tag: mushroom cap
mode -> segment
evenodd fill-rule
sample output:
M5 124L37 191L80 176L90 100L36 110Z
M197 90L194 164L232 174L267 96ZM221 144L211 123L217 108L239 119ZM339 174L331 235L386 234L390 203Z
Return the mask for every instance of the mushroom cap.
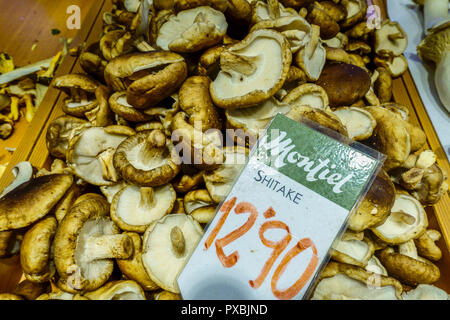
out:
M387 270L389 274L407 284L412 285L416 285L421 283L428 284L436 282L440 277L440 271L438 267L432 263L422 258L419 260L397 252L393 248L389 247L379 252L378 257Z
M365 237L361 239L357 239L357 237L350 232L346 232L341 239L332 244L332 248L330 254L332 259L339 262L345 263L362 267L366 267L370 259L375 251L375 247L369 238ZM347 236L351 235L352 237Z
M401 119L396 113L379 106L371 106L364 109L370 112L377 122L373 135L369 139L369 145L386 155L387 159L384 163L383 168L387 171L402 165L412 151L411 144L412 139L406 127L406 122Z
M343 33L339 32L332 38L323 40L323 44L328 47L331 48L338 48L342 49L345 48L348 42L348 36Z
M20 262L26 278L32 281L39 282L48 282L55 272L55 268L52 262L51 251L52 242L56 232L57 224L56 218L52 216L47 216L36 224L30 229L25 234L21 244L20 255Z
M389 57L391 58L376 57L372 60L376 66L380 66L385 68L389 71L392 78L396 78L401 76L408 68L408 62L406 58L402 55L398 55L400 56Z
M79 130L88 123L87 121L79 118L65 115L63 115L51 121L47 128L46 139L46 145L49 152L54 157L62 159L66 159L66 155L69 142L70 139L74 133Z
M249 153L249 149L242 147L237 146L233 147L226 147L223 149L225 157L224 163L214 170L204 172L203 175L206 187L211 197L216 203L220 203L227 196L231 189L235 180L245 165L247 161Z
M370 89L371 81L369 74L365 70L354 65L342 63L333 63L331 64L326 64L322 71L319 78L316 83L318 85L322 87L328 95L330 107L334 107L349 106L363 98Z
M308 55L308 45L299 50L294 57L296 65L300 67L305 73L310 81L314 82L318 80L322 72L326 62L326 51L322 43L322 39L318 38L317 46L314 49L311 56ZM309 44L313 42L311 39L308 43ZM313 39L313 36L310 37Z
M310 4L315 0L280 0L278 1L286 7L290 7L295 9L299 9L302 7L308 6Z
M94 93L96 89L100 84L99 82L84 74L78 73L68 74L59 76L55 78L53 86L58 89L62 90L68 93L70 88L74 88L83 90L90 93Z
M315 289L312 300L400 300L403 288L400 282L394 278L376 274L367 271L360 267L334 262L330 262L324 269L320 275L320 279Z
M292 59L289 43L283 35L273 30L261 29L249 33L245 39L238 43L228 47L220 54L220 63L221 69L214 80L211 84L210 89L212 100L216 106L227 109L247 107L258 104L266 100L275 94L283 85L287 77ZM265 75L270 74L270 78Z
M248 135L249 141L249 146L253 145L257 139L261 130L264 130L268 123L275 117L277 113L285 114L291 110L292 106L288 103L282 103L273 97L264 102L252 107L226 110L227 128L240 129L244 130L242 138L239 136L240 131L235 129L234 133L240 145L245 145L246 143L244 135Z
M349 138L357 141L367 139L372 135L373 131L376 126L376 121L372 114L363 108L355 107L342 107L334 110L333 113L337 115L343 124L346 128L349 135Z
M391 244L400 244L412 239L415 239L421 236L428 226L428 221L426 213L419 201L410 195L402 193L397 193L395 201L390 214L384 222L383 224L371 229L376 236L385 242Z
M186 193L198 187L203 184L203 176L201 171L197 171L199 172L187 173L186 173L175 178L171 183L177 193Z
M96 88L95 94L97 105L95 108L89 111L84 114L86 118L88 118L92 125L102 127L112 125L114 121L113 117L113 113L110 108L108 101L110 94L109 88L103 85L101 85Z
M15 294L7 293L1 293L0 296L0 301L3 300L25 300L24 298L19 295Z
M0 199L0 231L24 228L47 215L50 211L65 193L73 183L73 176L68 174L52 174L33 179L20 185Z
M134 246L133 255L126 259L117 259L116 261L118 266L120 270L128 279L136 281L145 291L150 291L155 290L159 288L150 278L146 272L141 259L142 255L142 240L140 235L136 233L132 232L125 232L125 234L131 238L133 242Z
M175 53L164 51L155 51L144 53L133 53L120 56L110 61L105 69L105 82L116 91L127 91L127 102L138 109L147 109L154 106L165 98L169 96L176 91L186 78L187 74L187 66L183 57Z
M315 84L311 83L305 83L293 89L282 99L282 103L299 105L300 106L304 106L304 105L319 109L324 110L328 108L329 104L328 96L325 90L321 87Z
M13 231L1 231L0 234L0 259L7 258L14 254L12 248L14 247L14 243L16 240L16 233Z
M269 4L263 1L256 1L253 5L252 19L251 20L252 24L255 24L261 21L266 20L273 20L274 18L289 17L295 17L299 16L296 10L292 8L285 8L282 3L273 1Z
M170 214L155 222L149 226L144 235L143 244L142 260L145 268L148 274L152 280L165 290L175 293L181 293L177 283L177 278L203 235L203 230L198 222L188 215L184 214ZM178 237L173 236L174 230L178 230Z
M67 155L67 161L69 166L77 176L91 184L100 186L105 185L111 185L116 183L118 178L112 163L112 154L121 143L123 141L134 132L131 128L120 126L110 126L105 128L101 127L87 127L79 133L72 137L69 143Z
M106 66L107 62L107 61L102 58L97 54L92 52L84 51L86 52L81 53L79 57L79 59L80 65L85 72L91 75L97 77L95 78L103 81L104 79L104 70Z
M128 258L133 253L133 244L131 239L125 235L120 235L120 230L109 218L110 208L109 203L101 196L96 197L91 196L75 204L61 222L56 232L54 243L54 261L60 278L57 285L65 291L75 293L79 291L92 291L103 285L109 278L113 270L114 263L112 258ZM107 251L95 256L100 249ZM116 239L120 241L110 242ZM107 245L111 246L106 250Z
M53 210L56 220L59 222L63 219L66 214L70 209L73 204L80 195L82 187L81 187L76 183L74 182L70 188L68 189L64 195L55 206Z
M212 128L221 129L222 125L218 111L212 102L209 90L211 80L205 76L194 76L186 79L179 91L179 103L180 107L189 117L189 123L194 126L197 121L201 122L201 127L203 132Z
M122 189L115 195L111 204L111 218L122 230L143 233L152 222L161 218L165 215L171 212L176 198L176 192L170 184L166 184L155 188L147 187L140 187L133 185L127 186Z
M124 180L131 184L150 187L159 186L163 185L171 181L178 173L180 169L179 165L180 163L177 153L170 139L166 138L163 132L159 130L146 130L129 137L118 146L113 158L114 166Z
M106 32L101 38L99 44L102 54L105 59L109 61L117 57L130 52L133 50L132 41L132 34L126 30L114 30Z
M154 117L146 114L135 108L127 102L126 91L120 91L116 92L109 97L109 104L112 111L126 120L132 122L144 122L152 120Z
M159 32L156 41L156 45L163 50L167 50L186 53L195 52L212 46L220 42L226 33L228 26L226 19L223 13L208 6L202 6L191 9L184 10L175 15L170 16L166 22L159 28Z
M145 294L143 290L138 283L132 280L120 280L116 281L112 281L99 288L94 291L86 293L85 296L91 300L147 300Z
M273 20L262 20L253 25L249 32L261 29L273 29L279 32L285 36L289 42L291 51L293 53L297 52L300 48L304 47L310 38L311 30L311 26L308 21L301 17L302 16L281 16Z
M115 194L128 185L129 184L124 181L120 181L119 183L114 184L100 187L100 190L104 196L105 196L108 202L111 203L115 195Z
M432 229L428 229L418 238L414 240L414 242L417 248L418 254L423 257L435 261L439 261L442 257L442 253L441 249L437 246L435 242L441 238L441 234L439 231Z
M403 293L402 296L403 300L449 300L450 298L448 294L443 290L435 286L428 284L419 284L416 288L409 291Z
M339 3L344 6L347 12L345 19L340 23L341 28L345 29L350 27L363 20L366 15L367 9L367 4L366 0L343 0Z
M405 50L407 46L408 42L407 36L402 28L399 23L388 20L382 21L381 27L375 30L375 53L380 56L398 56L402 54Z
M318 2L314 3L319 6L318 7L326 12L331 18L337 22L339 22L343 20L347 15L347 11L345 7L341 4L331 1L320 1L322 2Z
M316 1L308 7L308 13L306 19L310 24L314 24L320 26L320 37L323 39L328 39L332 38L340 31L340 27L336 20L335 20L329 15L327 11L325 11Z
M427 35L419 44L417 48L417 52L421 60L426 61L432 61L437 65L442 58L443 55L450 50L450 22L448 22L435 28L430 29Z
M217 204L211 197L206 189L199 189L187 193L183 199L183 203L186 214L191 215L194 219L200 223L209 223L215 215L216 211Z
M340 133L342 135L347 137L348 135L347 130L341 121L334 113L327 109L323 110L305 105L301 106L293 106L286 116L298 122L301 122L305 120L313 121L326 128L328 128Z
M373 183L367 192L356 212L349 217L348 224L348 228L357 232L380 225L384 222L390 213L395 201L395 188L389 176L385 171L381 169L375 178Z

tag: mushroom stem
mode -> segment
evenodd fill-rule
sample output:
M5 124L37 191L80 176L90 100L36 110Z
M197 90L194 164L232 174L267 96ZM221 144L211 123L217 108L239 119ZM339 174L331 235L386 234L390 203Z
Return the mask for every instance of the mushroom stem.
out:
M434 80L437 92L444 107L450 112L450 91L449 87L450 77L450 50L447 50L443 55L438 64L437 62L435 73Z
M125 234L114 234L110 235L94 236L86 239L85 249L86 248L85 254L89 259L91 261L109 259L117 258L118 259L127 259L132 255L133 251L133 243L130 237Z
M174 251L178 256L182 256L184 254L185 250L185 239L182 231L178 226L174 226L171 230L170 236L172 245Z
M425 32L439 23L443 21L448 21L448 0L425 0L423 10L424 20L424 24Z
M141 197L140 198L140 202L139 206L143 208L150 208L152 205L154 201L154 189L151 187L141 187L140 189L140 193Z
M316 25L312 24L311 27L312 27L311 32L311 36L310 40L306 46L305 51L306 49L306 57L307 55L308 59L311 59L319 43L320 37L320 27Z
M23 98L25 102L26 108L26 114L25 118L29 124L32 120L34 116L35 112L35 108L33 104L32 98L30 94L26 94Z
M111 148L108 148L97 156L97 157L100 162L102 171L102 175L103 179L110 181L117 182L118 180L118 176L113 164L113 158L114 152L115 150Z
M400 222L403 222L409 225L411 225L415 223L416 219L415 217L401 210L400 211L394 212L391 213L391 216L396 220Z
M19 116L19 107L18 109L19 103L19 98L14 96L12 96L11 99L10 112L10 116L11 120L16 121L18 120Z
M388 35L388 39L393 42L397 40L397 39L401 39L405 37L401 34L403 33L398 32L396 33L390 34Z

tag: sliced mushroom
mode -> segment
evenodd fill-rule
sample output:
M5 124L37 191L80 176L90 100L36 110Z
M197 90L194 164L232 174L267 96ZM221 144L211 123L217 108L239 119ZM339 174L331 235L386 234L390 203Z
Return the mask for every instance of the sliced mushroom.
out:
M312 296L311 300L401 300L401 296L403 289L400 282L393 278L369 272L360 267L343 264L334 262L330 262L321 273L319 281Z
M170 16L164 24L159 28L159 32L156 41L157 46L163 50L170 50L176 52L184 52L182 53L195 52L210 47L220 42L226 33L228 26L227 22L223 13L207 6L203 6L182 11L175 15Z
M26 227L47 215L54 206L73 183L73 179L72 175L64 174L53 174L36 178L22 184L10 192L0 199L0 232L14 229L18 229Z
M119 178L113 164L113 154L116 149L126 138L135 133L131 128L122 126L110 126L105 128L101 127L87 127L79 133L73 136L69 143L67 155L67 161L70 167L77 176L91 184L100 186L107 185L111 185L117 183Z
M418 201L413 197L409 195L401 193L397 193L395 201L390 214L384 223L372 229L373 233L379 238L389 244L397 244L406 242L406 241L420 237L426 229L428 225L428 221L426 213L419 201Z
M206 187L211 197L216 203L220 203L227 196L231 189L234 181L246 163L248 158L249 150L243 147L225 147L224 150L225 158L225 162L215 170L204 172L203 176Z
M136 108L141 109L147 109L152 107L175 92L183 82L187 75L187 66L183 57L175 53L164 51L159 52L134 53L117 57L109 62L105 69L105 79L108 85L116 91L127 91L127 102Z
M114 167L123 179L129 183L141 186L152 187L164 185L173 179L178 173L180 169L180 161L171 140L167 138L161 130L149 130L139 132L123 141L117 148L113 157Z
M184 200L184 207L186 214L191 215L194 219L200 223L209 223L215 215L216 211L217 204L211 197L206 189L200 189L189 192L185 195Z
M136 281L140 285L144 291L151 291L155 290L159 288L150 278L146 272L141 259L142 255L142 240L140 235L136 233L130 232L125 232L126 236L127 235L133 240L134 248L133 254L127 259L117 259L116 261L118 266L120 270L128 279Z
M145 294L142 288L135 281L129 280L121 280L109 282L100 288L90 292L86 293L85 296L91 300L146 300Z
M203 235L203 231L199 223L189 216L184 214L172 214L165 217L149 226L144 235L142 259L145 268L151 279L163 289L175 293L181 293L177 283L177 278Z
M122 230L140 233L143 233L152 222L161 218L165 215L171 212L176 198L176 193L170 184L166 184L155 188L149 187L128 186L116 193L111 204L111 218Z
M367 111L362 108L354 107L342 107L334 110L333 113L337 115L343 124L346 128L350 139L353 139L357 141L366 139L370 137L373 133L373 131L376 126L376 121L370 112Z
M238 43L226 48L220 55L220 64L221 70L211 84L210 89L212 100L216 106L227 109L247 107L258 104L266 100L277 92L283 85L287 77L292 59L292 55L290 49L290 45L283 35L273 30L262 29L251 32L245 39ZM266 77L267 73L271 77Z
M95 92L100 83L86 75L77 73L75 74L69 74L60 76L54 79L54 87L65 92L69 96L64 101L62 108L65 113L73 116L82 118L88 112L98 106L98 102L95 96Z
M57 228L57 220L52 216L48 216L34 225L33 227L26 232L22 241L20 252L20 263L26 278L31 281L41 283L49 281L54 275L56 270L53 261L52 252L52 244Z
M109 217L109 203L101 196L96 197L90 196L74 205L61 222L56 232L54 243L54 261L59 275L58 286L65 291L72 293L92 291L102 286L109 278L113 270L114 263L112 259L116 258L127 259L133 252L133 243L130 237L124 234L120 234L120 230Z

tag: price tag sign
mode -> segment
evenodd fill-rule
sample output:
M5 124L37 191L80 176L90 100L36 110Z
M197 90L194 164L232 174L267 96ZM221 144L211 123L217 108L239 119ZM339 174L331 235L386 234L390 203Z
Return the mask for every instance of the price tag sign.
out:
M348 215L364 195L382 163L382 158L353 147L318 131L307 125L299 123L279 114L274 119L253 149L248 161L227 197L219 206L217 213L179 277L178 282L183 298L187 300L204 299L226 300L287 299L305 299L309 287L328 259L327 253L333 242L345 228Z

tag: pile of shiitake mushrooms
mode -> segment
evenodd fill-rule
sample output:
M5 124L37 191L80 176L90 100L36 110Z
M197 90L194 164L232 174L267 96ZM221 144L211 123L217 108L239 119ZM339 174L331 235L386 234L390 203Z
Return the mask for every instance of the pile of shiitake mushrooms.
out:
M64 115L50 122L47 132L47 148L54 161L49 169L37 170L25 161L15 168L16 179L0 197L0 256L19 254L25 278L14 291L0 297L22 299L181 299L176 279L215 213L217 206L226 196L260 132L278 112L298 121L310 120L378 150L387 156L385 164L358 209L350 218L346 234L332 245L330 261L316 284L312 299L447 299L446 293L431 284L439 280L440 272L433 262L441 259L442 253L436 245L441 233L429 228L424 206L435 204L447 191L446 174L436 162L436 155L426 148L426 137L422 130L410 122L408 109L392 101L392 80L407 70L407 63L402 54L407 44L406 34L397 23L384 19L376 29L366 21L367 5L365 0L316 1L306 0L165 0L141 1L115 0L113 10L103 14L104 27L98 42L80 51L79 61L84 72L56 77L52 85L65 93ZM226 129L236 129L232 137L222 134ZM225 137L234 143L225 145Z

